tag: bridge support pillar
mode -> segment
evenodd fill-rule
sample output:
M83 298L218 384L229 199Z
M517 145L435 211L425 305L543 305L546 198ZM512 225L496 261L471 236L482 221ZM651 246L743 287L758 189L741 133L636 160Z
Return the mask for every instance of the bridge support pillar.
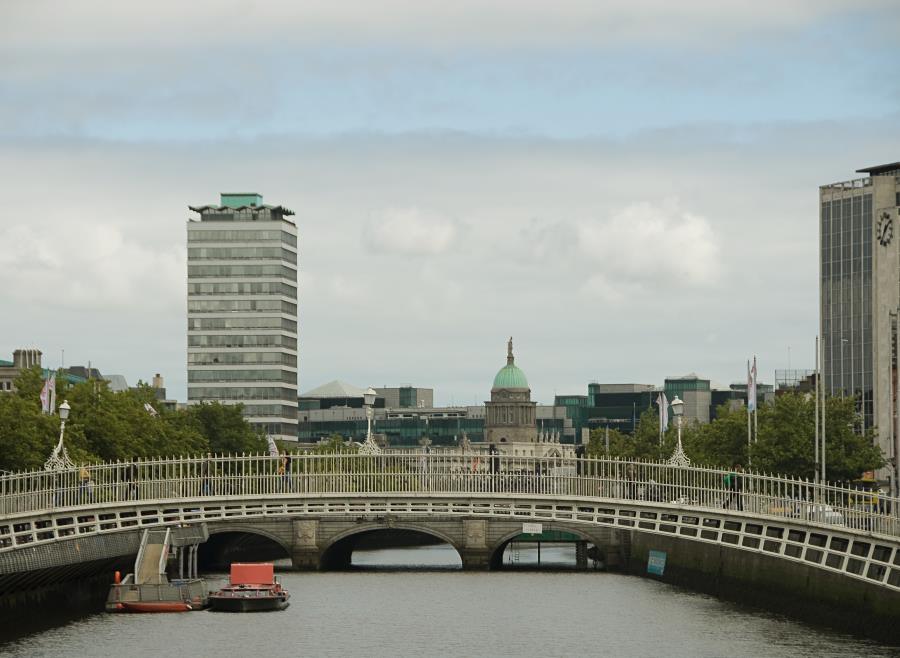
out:
M463 520L463 542L459 550L464 570L487 570L491 568L491 552L487 545L487 521L481 519Z
M459 551L462 563L463 570L468 571L486 571L492 568L491 560L492 556L491 551L487 549L463 549Z
M301 570L318 570L321 566L321 552L318 543L319 519L297 519L292 521L292 544L291 557L294 568Z
M587 541L578 541L575 546L576 548L576 569L583 570L587 569L588 560L587 557Z

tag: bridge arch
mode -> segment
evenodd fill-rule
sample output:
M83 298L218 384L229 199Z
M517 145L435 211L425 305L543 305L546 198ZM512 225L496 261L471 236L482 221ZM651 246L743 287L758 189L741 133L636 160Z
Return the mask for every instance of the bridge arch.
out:
M611 542L609 538L598 537L591 533L587 527L573 524L561 524L555 521L552 525L552 531L563 532L577 536L580 540L593 545L604 552ZM496 570L502 568L503 553L512 541L523 534L520 529L503 535L489 547L489 559L488 563L491 570Z
M221 526L210 525L209 530L209 538L206 543L200 545L198 558L202 569L211 570L227 569L232 562L250 561L255 562L291 558L290 546L277 534L251 524L229 524Z
M456 552L462 564L462 554L456 540L440 530L424 525L416 523L391 522L390 524L380 523L370 523L360 524L332 536L326 545L321 548L320 567L325 570L349 568L351 561L351 556L359 541L366 536L372 536L378 534L392 534L402 539L418 536L425 536L450 545Z

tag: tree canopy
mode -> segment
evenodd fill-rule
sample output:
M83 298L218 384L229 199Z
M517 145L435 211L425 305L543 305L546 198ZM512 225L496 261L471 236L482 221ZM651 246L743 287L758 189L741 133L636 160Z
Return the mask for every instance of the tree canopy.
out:
M172 412L158 405L152 388L145 385L115 393L104 380L93 380L71 385L59 377L57 381L57 400L67 399L71 408L65 434L65 446L76 463L197 454L206 452L221 453L260 452L267 448L264 436L252 428L243 417L241 406L205 403ZM43 384L40 367L22 371L16 382L16 392L0 395L0 470L16 471L42 467L57 441L60 429L59 416L42 414L39 396ZM155 413L150 413L144 404L152 405Z
M694 464L728 467L738 463L753 470L812 479L815 467L815 401L811 397L795 394L777 396L773 403L761 406L757 413L758 435L756 441L748 445L747 412L745 406L733 409L726 405L720 407L714 420L707 424L686 424L681 432L684 450ZM874 431L870 428L862 431L853 398L827 398L825 405L826 462L826 478L831 481L850 481L885 464L885 458L874 442ZM660 447L658 415L654 409L648 409L641 416L635 434L629 435L609 430L609 455L623 458L656 460L668 458L674 449L676 438L676 427L671 423ZM595 456L605 456L605 429L592 430L588 454Z

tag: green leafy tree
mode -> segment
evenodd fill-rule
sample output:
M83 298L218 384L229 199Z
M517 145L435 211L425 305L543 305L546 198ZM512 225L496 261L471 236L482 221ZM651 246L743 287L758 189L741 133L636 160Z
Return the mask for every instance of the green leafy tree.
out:
M626 459L649 460L659 460L665 452L668 442L666 442L661 449L659 439L659 423L657 411L651 407L644 411L640 417L634 434L626 434L614 429L609 429L609 456ZM587 450L587 454L592 457L606 457L606 427L592 430Z
M193 405L183 412L187 418L187 422L197 429L208 442L208 449L214 453L257 453L267 451L267 442L263 433L254 429L242 415L242 405L224 405L217 402Z

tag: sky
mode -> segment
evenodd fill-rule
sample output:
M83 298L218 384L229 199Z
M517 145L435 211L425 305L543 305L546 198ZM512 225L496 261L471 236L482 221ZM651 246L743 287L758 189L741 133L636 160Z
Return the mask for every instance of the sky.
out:
M217 202L220 191L256 192L295 211L300 238L300 391L340 378L357 386L411 384L434 388L437 404L473 404L488 399L492 377L504 363L509 337L537 401L549 404L555 394L585 394L588 382L661 384L665 377L695 372L723 385L746 379L746 359L757 355L761 381L772 382L775 368L812 368L818 319L817 186L860 176L858 168L900 160L900 4L891 0L734 0L480 1L383 0L375 4L330 0L119 3L8 0L0 9L0 359L23 347L39 347L46 366L88 364L136 383L162 373L172 398L186 399L186 223L190 206Z

